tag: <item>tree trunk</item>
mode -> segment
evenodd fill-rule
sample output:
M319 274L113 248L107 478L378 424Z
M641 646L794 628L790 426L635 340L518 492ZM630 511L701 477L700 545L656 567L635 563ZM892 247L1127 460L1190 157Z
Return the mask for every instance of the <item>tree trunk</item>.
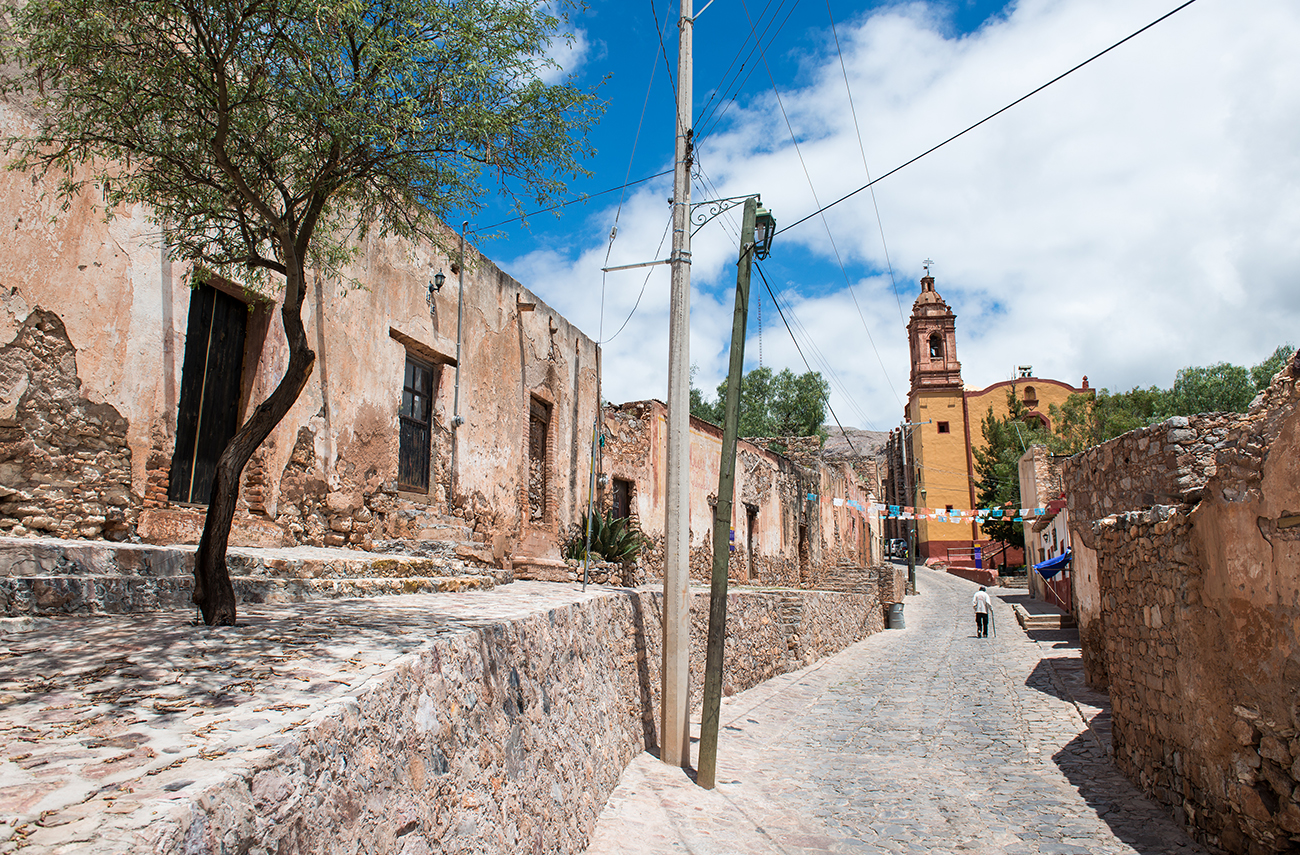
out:
M236 625L236 601L226 562L226 553L243 469L255 451L280 422L295 402L311 376L316 355L308 345L301 314L305 281L302 264L289 265L286 286L286 299L281 311L282 323L289 346L290 356L286 372L276 389L256 409L247 421L232 438L218 460L204 528L195 559L195 581L192 601L200 608L206 625Z

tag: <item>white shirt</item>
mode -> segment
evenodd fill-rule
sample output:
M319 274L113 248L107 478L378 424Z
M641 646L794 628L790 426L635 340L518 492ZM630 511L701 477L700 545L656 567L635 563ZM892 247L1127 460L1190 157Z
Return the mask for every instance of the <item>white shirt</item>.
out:
M987 613L991 611L991 599L984 589L976 592L973 598L973 606L976 613Z

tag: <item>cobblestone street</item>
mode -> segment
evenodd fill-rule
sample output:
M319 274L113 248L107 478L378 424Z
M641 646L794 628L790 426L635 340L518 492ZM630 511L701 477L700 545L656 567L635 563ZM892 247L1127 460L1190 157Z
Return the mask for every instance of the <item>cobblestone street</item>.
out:
M918 567L919 595L906 600L906 629L882 632L805 670L785 675L723 701L717 789L702 791L683 773L644 753L627 769L601 817L587 855L687 852L708 855L739 853L1005 853L1009 855L1081 855L1195 853L1206 852L1117 772L1101 746L1110 739L1104 700L1082 687L1077 645L1065 632L1028 634L1017 625L1009 602L1024 595L1007 589L994 589L996 636L977 639L970 603L976 584Z

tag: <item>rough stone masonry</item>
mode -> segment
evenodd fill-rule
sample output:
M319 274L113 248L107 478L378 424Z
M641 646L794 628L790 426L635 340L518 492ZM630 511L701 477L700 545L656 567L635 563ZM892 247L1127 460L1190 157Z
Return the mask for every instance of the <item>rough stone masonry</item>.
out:
M1300 852L1300 357L1298 353L1244 414L1209 414L1177 419L1132 432L1070 459L1065 472L1075 556L1075 593L1089 683L1110 689L1115 755L1119 767L1207 843L1233 853Z

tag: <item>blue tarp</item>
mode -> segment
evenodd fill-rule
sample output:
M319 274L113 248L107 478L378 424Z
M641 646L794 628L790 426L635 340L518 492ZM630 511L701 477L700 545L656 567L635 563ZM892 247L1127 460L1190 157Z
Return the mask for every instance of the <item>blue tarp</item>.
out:
M1039 572L1044 579L1049 580L1064 568L1071 558L1071 550L1067 549L1065 553L1061 555L1038 564L1034 565L1033 569Z

